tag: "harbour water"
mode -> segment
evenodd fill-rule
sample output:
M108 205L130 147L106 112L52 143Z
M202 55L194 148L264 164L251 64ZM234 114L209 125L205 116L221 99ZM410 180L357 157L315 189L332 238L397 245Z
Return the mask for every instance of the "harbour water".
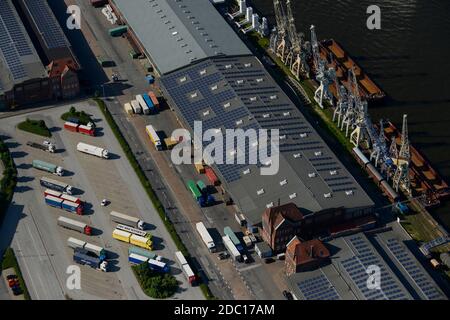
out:
M401 128L402 113L408 113L410 140L432 164L448 183L450 179L450 1L445 0L293 0L294 13L298 30L304 33L309 41L309 25L314 24L319 39L335 38L354 59L389 96L385 104L370 108L370 114L375 122L381 118L391 120L397 127ZM381 8L381 30L369 30L366 25L367 7L374 4ZM250 3L274 24L273 4L272 0L254 0ZM450 230L450 200L435 212L436 216L446 228Z

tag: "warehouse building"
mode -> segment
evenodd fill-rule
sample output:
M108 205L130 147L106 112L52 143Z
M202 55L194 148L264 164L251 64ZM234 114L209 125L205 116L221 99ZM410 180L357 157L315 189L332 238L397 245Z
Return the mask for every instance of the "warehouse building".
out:
M46 70L36 51L29 37L11 0L0 1L0 111L13 106L47 100L51 97L51 87Z
M401 237L399 232L390 230L369 235L359 233L335 239L324 243L331 253L330 262L322 265L318 268L291 274L287 279L290 289L296 298L300 300L423 300L446 300L446 296L405 244L407 240ZM380 286L368 285L368 268L376 266L380 272Z
M18 106L41 102L53 99L73 98L79 94L80 90L77 72L79 69L79 65L63 32L46 1L34 0L18 0L16 8L11 0L0 1L0 110L11 109Z
M271 176L262 176L259 169L268 163L245 165L219 164L213 166L223 185L245 216L250 225L260 225L263 212L267 208L291 202L297 205L305 215L328 209L343 208L353 217L369 214L372 210L374 203L346 169L308 121L278 85L262 64L251 52L218 12L209 0L137 0L132 2L125 0L110 0L120 19L128 24L142 49L161 75L161 88L170 105L176 112L184 127L193 131L194 121L203 121L203 129L280 129L280 164L278 174ZM236 145L232 150L224 150L224 154L235 152L239 147L247 155L256 151L255 146Z

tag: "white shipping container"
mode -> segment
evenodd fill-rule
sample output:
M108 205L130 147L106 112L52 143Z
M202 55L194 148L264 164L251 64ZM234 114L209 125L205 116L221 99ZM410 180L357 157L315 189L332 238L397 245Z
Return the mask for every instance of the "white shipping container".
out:
M86 242L75 238L70 237L67 241L67 245L71 248L75 249L76 248L84 248L84 247L86 244Z
M63 193L49 189L47 189L43 192L46 194L54 197L59 198L63 195L61 194Z
M137 227L138 229L143 230L145 225L144 221L143 221L138 218L137 218L114 211L111 211L110 216L111 216L111 220L118 223L128 225L133 227Z
M61 216L60 216L57 221L58 221L58 224L64 226L69 225L74 227L82 233L87 225L88 224L71 219Z
M224 244L230 254L233 258L235 260L239 260L241 259L241 255L240 253L228 235L222 237L223 241Z
M124 108L125 112L129 115L131 115L135 112L134 111L130 103L126 103L124 104Z
M199 222L196 224L196 228L202 239L205 244L212 253L215 249L215 244L212 238L206 228L203 222Z
M187 261L184 256L180 251L176 251L178 252L175 252L175 255L176 259L180 266L185 265L183 264L187 264Z
M150 109L142 96L143 95L136 95L136 99L141 107L141 110L142 108L144 114L146 115L150 114Z
M106 160L109 156L109 151L106 149L80 142L77 146L77 150L81 152L96 156L102 158L106 158Z
M86 250L94 253L100 256L104 251L104 249L103 248L93 244L87 243L86 244L84 247Z
M142 109L138 101L136 100L132 100L131 103L131 105L133 109L134 113L139 114L143 113L142 112Z

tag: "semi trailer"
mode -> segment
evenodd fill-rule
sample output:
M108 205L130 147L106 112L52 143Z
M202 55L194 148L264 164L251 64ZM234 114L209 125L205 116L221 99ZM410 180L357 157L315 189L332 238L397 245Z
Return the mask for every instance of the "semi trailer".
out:
M83 265L87 265L92 268L106 272L108 271L108 262L101 259L97 257L91 256L87 250L80 248L76 248L74 249L73 260L77 263Z
M72 237L69 237L67 241L67 245L74 250L78 248L83 249L87 251L92 255L92 254L99 258L102 261L106 259L106 252L103 248L86 242Z
M229 228L228 226L224 228L224 234L228 236L236 247L240 252L243 250L243 247L241 243L235 234L230 227Z
M112 235L114 239L124 242L129 243L136 246L150 250L152 250L152 242L150 239L135 235L128 232L116 229L115 228Z
M140 230L144 230L145 228L145 222L137 218L114 211L111 211L110 215L112 221L118 223L118 224L122 224L136 228Z
M122 224L118 224L116 227L116 229L128 232L132 234L134 234L152 240L152 234L148 232Z
M144 115L149 115L151 110L150 111L150 106L147 104L142 95L138 94L140 95L136 95L136 99L141 107L142 111Z
M204 222L199 222L196 224L196 228L203 241L211 253L216 251L216 247L214 242L212 238L207 229L203 223Z
M225 247L230 254L232 258L236 261L242 261L242 257L241 254L234 244L233 242L228 235L225 235L222 239Z
M106 149L99 147L80 142L77 146L77 150L81 152L95 156L106 159L110 158L109 157L109 151Z
M148 267L154 271L162 273L168 273L170 270L169 266L165 263L161 261L158 261L153 259L149 259L148 262Z
M91 235L92 231L91 227L84 223L68 218L61 216L57 219L57 224L62 227L68 229L80 232L87 235Z
M71 122L65 122L64 127L67 130L72 132L76 132L87 135L91 136L95 136L95 128L92 126L87 126Z
M62 167L49 163L39 160L33 160L32 163L33 168L51 173L55 175L61 176L64 174L64 170Z
M138 247L132 246L131 245L128 249L128 254L136 254L140 256L143 256L149 259L153 259L159 261L161 261L163 258L155 253L151 251L146 250Z
M42 177L40 180L40 185L49 189L51 189L59 192L64 193L71 195L72 193L73 187L64 182L60 182L56 180L46 177Z
M181 251L177 251L176 253L175 251L175 257L183 273L187 279L190 284L193 285L196 281L196 277L192 269L185 258Z
M56 149L56 145L48 141L43 141L45 142L41 144L29 141L29 142L25 143L29 146L33 148L42 150L47 152L54 153L55 153Z
M45 195L45 203L50 206L68 211L68 212L75 213L79 215L83 215L83 208L81 204L79 204L66 200L65 200L51 195L47 195L46 197Z

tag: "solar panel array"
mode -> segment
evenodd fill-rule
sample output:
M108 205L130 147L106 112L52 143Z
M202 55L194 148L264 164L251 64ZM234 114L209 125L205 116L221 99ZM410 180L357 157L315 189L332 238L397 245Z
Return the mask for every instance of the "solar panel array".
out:
M307 279L297 283L297 285L300 291L304 296L308 300L340 300L340 297L336 290L332 285L328 278L323 274L319 276Z
M27 73L22 63L21 57L33 54L24 34L15 14L10 1L0 1L0 50L4 60L11 73L14 80L18 80L27 77Z
M424 244L420 247L420 249L425 255L429 255L431 249L437 246L443 245L444 244L450 241L450 237L446 236L442 236L444 237L439 237L432 240Z
M25 0L24 3L27 7L29 12L33 19L35 25L38 29L40 34L45 42L46 46L50 49L64 47L68 45L66 38L59 24L48 5L47 1L37 0Z
M411 255L401 243L396 239L387 239L387 246L388 248L397 260L420 289L426 297L426 298L430 300L441 299L445 298L421 268L417 265L417 261L411 257Z
M340 262L345 271L358 288L366 300L404 300L409 298L405 293L405 289L401 287L397 281L395 281L384 262L376 255L372 246L368 242L368 240L359 235L343 238L348 242L356 249L355 255ZM368 288L367 281L369 276L366 271L368 267L373 265L378 266L381 272L380 279L381 280L380 289L372 288Z
M275 83L256 59L252 58L227 57L208 60L189 68L185 71L178 71L163 77L162 81L188 123L192 127L194 120L203 120L203 128L231 128L278 129L280 138L279 150L289 158L299 153L303 153L316 172L321 175L329 191L334 192L356 190L357 186L349 174L340 174L344 169L333 154L326 155L324 141L316 134L311 126ZM227 182L233 182L240 178L245 165L217 165L218 169ZM246 151L247 157L258 148L250 149L247 144ZM231 101L231 107L224 109L224 104ZM320 152L320 157L314 156L315 152ZM202 117L205 111L210 117ZM335 175L331 177L329 171L334 171ZM236 125L236 121L241 121L241 126ZM195 94L196 98L190 98L190 94ZM236 146L236 149L243 148L243 146Z

